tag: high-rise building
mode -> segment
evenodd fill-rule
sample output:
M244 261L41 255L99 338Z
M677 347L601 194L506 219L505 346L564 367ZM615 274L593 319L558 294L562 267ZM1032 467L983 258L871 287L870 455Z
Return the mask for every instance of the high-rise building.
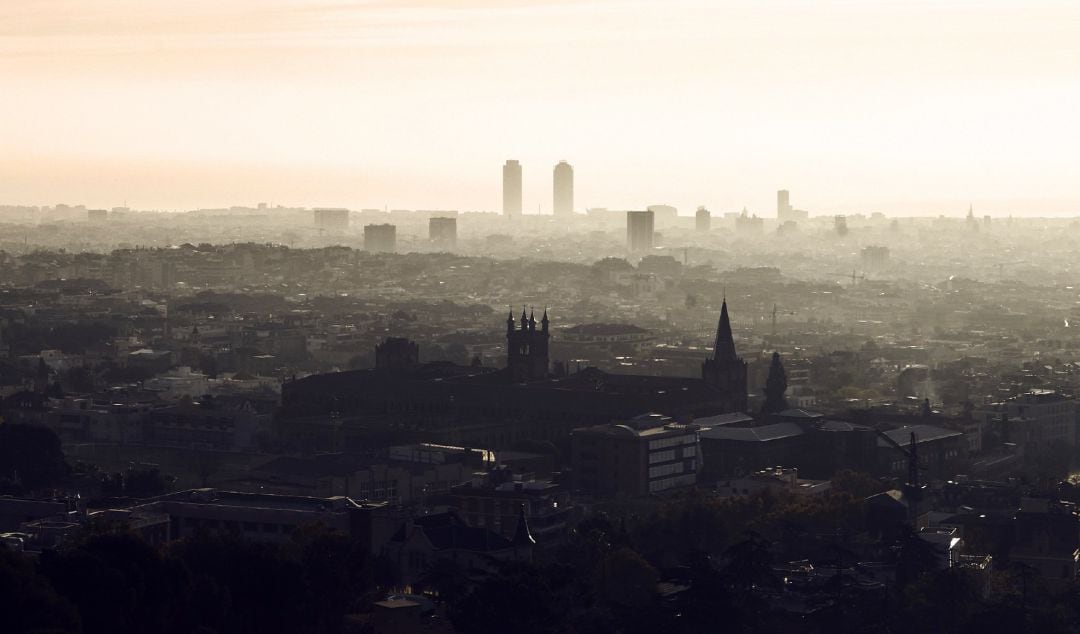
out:
M89 221L94 222L98 222L107 221L109 212L104 209L88 209L87 212L87 217Z
M782 221L786 220L792 208L790 204L789 191L787 190L777 190L777 218Z
M654 227L654 215L652 211L627 211L626 215L627 219L627 240L628 250L633 253L637 253L650 251L653 247Z
M313 210L314 224L321 229L334 229L343 230L348 228L349 222L349 210L344 208L317 208Z
M516 160L507 160L503 167L503 214L509 218L516 218L521 216L522 212L522 169L520 163Z
M440 217L433 217L429 219L429 240L436 246L443 249L452 250L456 247L457 231L457 227L456 218Z
M374 253L392 253L396 251L396 226L391 224L369 224L364 227L364 250Z
M788 190L778 190L777 195L777 218L780 224L790 221L795 222L804 221L808 219L808 211L796 209L791 206Z
M557 216L565 216L573 213L573 169L571 165L565 161L560 161L555 167L553 173L553 213Z
M711 214L705 207L701 206L697 210L695 216L695 227L697 232L702 233L708 233L711 228Z

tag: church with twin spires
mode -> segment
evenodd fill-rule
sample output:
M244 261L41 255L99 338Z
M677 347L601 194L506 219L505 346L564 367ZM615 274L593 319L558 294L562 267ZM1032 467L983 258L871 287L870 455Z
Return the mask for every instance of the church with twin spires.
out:
M552 326L546 309L538 322L533 312L524 310L516 320L512 311L506 319L506 362L503 368L458 365L443 362L420 364L417 344L404 339L387 339L376 348L376 368L316 375L288 382L283 387L281 415L282 428L302 449L341 450L390 443L423 441L503 449L522 439L549 440L558 443L567 440L572 429L655 412L682 420L747 410L747 364L736 351L726 300L722 304L712 354L702 361L701 377L669 377L617 374L590 367L571 373L548 357Z

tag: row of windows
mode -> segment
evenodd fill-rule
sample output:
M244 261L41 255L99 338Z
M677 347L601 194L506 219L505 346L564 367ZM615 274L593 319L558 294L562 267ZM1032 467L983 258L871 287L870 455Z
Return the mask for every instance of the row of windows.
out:
M696 434L685 434L687 435L676 436L658 439L649 441L648 447L650 451L671 447L675 447L686 444L694 444L698 441Z
M686 474L674 477L651 481L649 484L649 491L653 493L676 487L695 485L696 479L695 474Z
M669 462L675 459L675 449L669 449L667 450L650 452L648 463L653 464L661 462Z
M380 501L393 499L397 497L397 480L388 480L386 481L368 481L360 482L358 490L353 497L360 499L373 500Z
M685 465L681 462L673 463L654 466L649 468L649 480L674 474L679 474L685 472Z

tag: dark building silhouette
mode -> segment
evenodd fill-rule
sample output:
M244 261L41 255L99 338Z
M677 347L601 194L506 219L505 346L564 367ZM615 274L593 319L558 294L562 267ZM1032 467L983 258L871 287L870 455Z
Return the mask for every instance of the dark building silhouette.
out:
M740 394L741 398L736 404L734 411L746 410L747 390L747 364L736 352L726 301L722 305L714 347L713 356L702 363L702 379L713 388L732 394Z
M376 346L375 367L379 370L394 372L400 372L414 368L419 365L419 347L416 343L404 338L388 338Z
M436 246L450 250L452 250L456 247L457 235L457 218L434 217L429 219L429 240Z
M371 224L364 227L364 250L373 253L392 253L396 251L396 226L391 224Z
M551 335L550 322L546 315L538 322L526 313L518 320L507 317L507 363L502 369L442 362L415 364L418 352L410 342L387 340L376 350L377 368L309 376L283 384L281 430L285 438L300 449L337 450L414 442L436 442L466 446L505 447L521 439L539 439L568 444L571 429L631 418L645 412L655 412L680 420L746 410L747 402L747 365L736 353L725 302L722 309L713 356L702 365L702 378L627 375L611 373L589 367L570 374L550 372L549 346Z
M627 249L632 253L648 252L653 248L654 228L654 215L652 211L627 211L626 215L627 223Z
M516 160L507 160L503 167L503 214L509 218L516 218L521 216L522 212L522 169L520 163Z
M573 198L574 194L573 169L571 165L565 161L560 161L553 170L553 213L557 216L567 216L573 213Z
M520 320L520 327L516 327L512 311L507 319L507 368L515 382L525 382L546 379L548 375L549 361L548 353L549 333L549 321L546 309L540 323L541 327L537 331L537 322L532 314L527 315L523 307Z

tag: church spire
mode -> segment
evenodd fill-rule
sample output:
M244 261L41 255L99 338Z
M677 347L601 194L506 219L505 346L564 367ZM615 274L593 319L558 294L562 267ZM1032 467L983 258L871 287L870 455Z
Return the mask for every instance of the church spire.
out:
M735 360L738 358L735 346L726 301L726 297L722 304L721 314L719 319L714 347L714 359L718 361Z

